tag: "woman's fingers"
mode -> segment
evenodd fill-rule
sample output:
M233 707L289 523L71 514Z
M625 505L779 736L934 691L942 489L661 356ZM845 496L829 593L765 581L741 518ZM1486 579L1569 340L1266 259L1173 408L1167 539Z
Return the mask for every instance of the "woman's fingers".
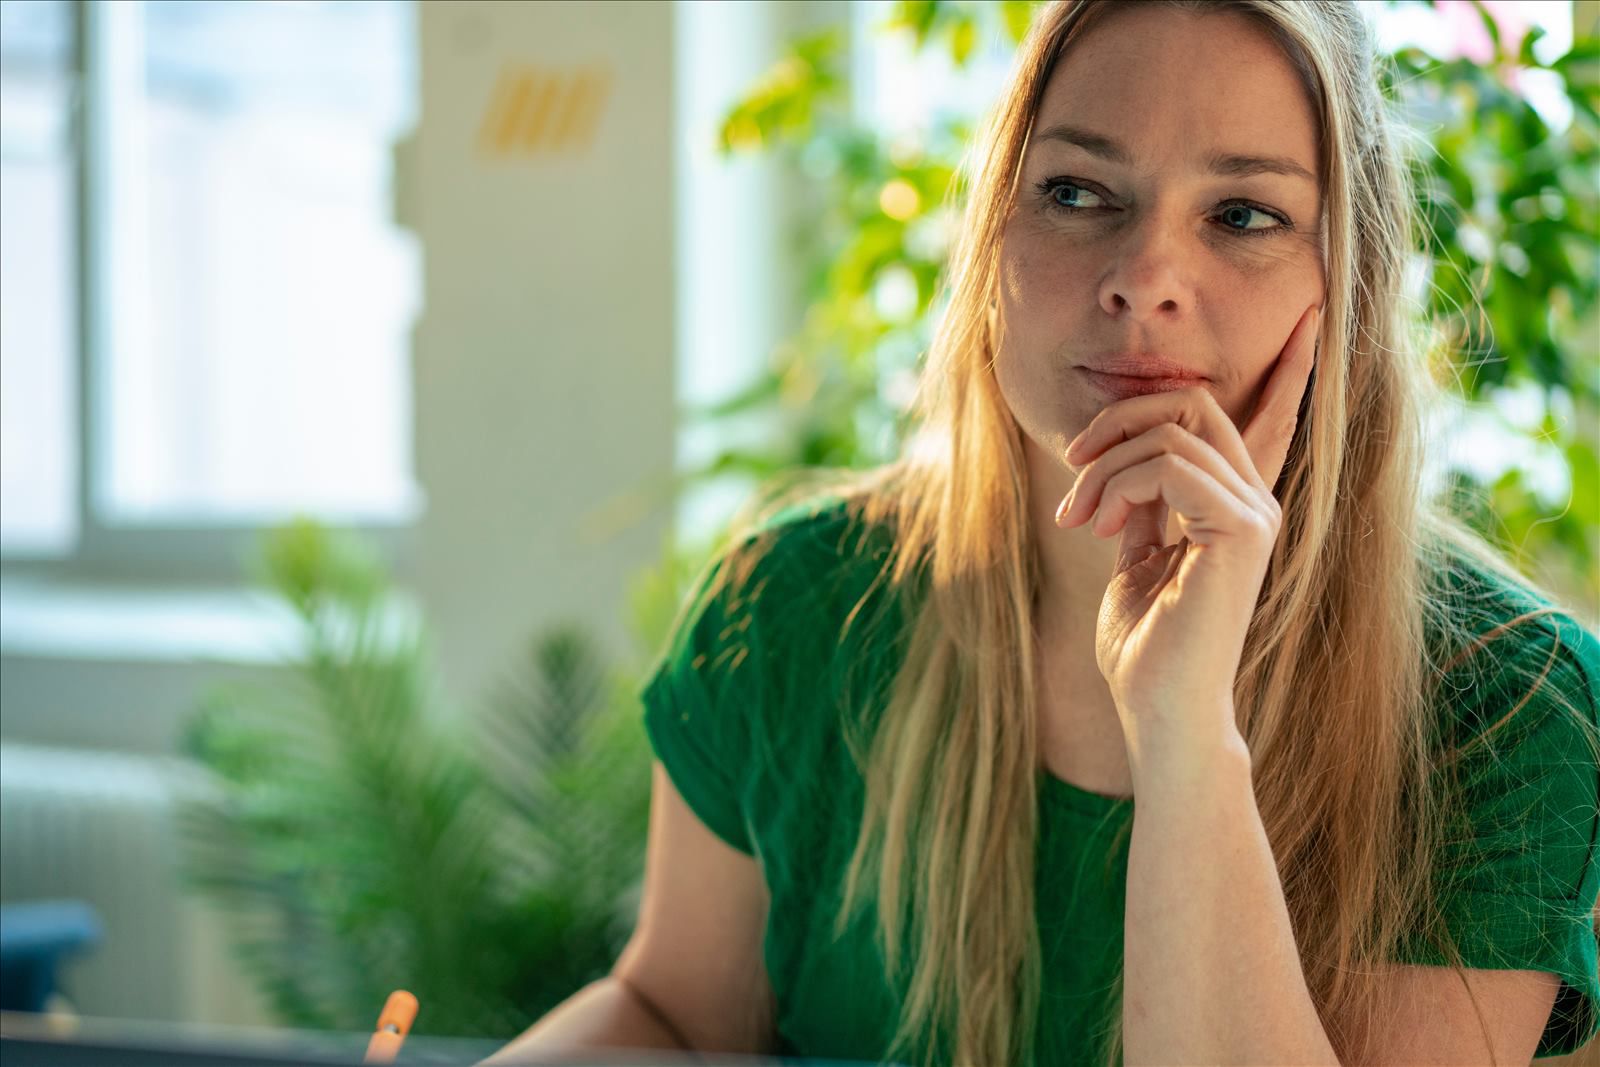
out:
M1182 456L1168 452L1121 470L1107 482L1091 529L1098 537L1116 534L1134 508L1159 500L1178 515L1185 538L1198 545L1207 545L1220 540L1259 536L1270 542L1277 534L1278 522L1224 487L1217 479Z
M1283 348L1254 411L1241 434L1243 440L1265 485L1270 488L1276 484L1284 464L1298 422L1299 406L1306 389L1315 358L1316 344L1320 331L1321 313L1319 308L1311 307L1304 312Z
M1253 482L1258 476L1249 452L1232 420L1209 391L1199 385L1120 400L1102 409L1068 448L1067 461L1081 466L1103 452L1165 423L1175 423L1208 443L1243 477Z
M1209 475L1219 484L1247 504L1260 498L1216 448L1186 428L1174 422L1165 422L1113 447L1088 464L1080 473L1072 491L1063 503L1057 519L1057 526L1068 528L1088 519L1100 507L1105 486L1119 472L1163 454L1180 456Z

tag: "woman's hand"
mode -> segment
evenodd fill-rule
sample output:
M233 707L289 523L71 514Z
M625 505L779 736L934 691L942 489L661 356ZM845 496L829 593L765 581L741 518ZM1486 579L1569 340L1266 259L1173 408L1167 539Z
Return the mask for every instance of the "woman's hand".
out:
M1119 400L1103 409L1067 449L1068 461L1084 468L1056 517L1061 528L1087 521L1096 537L1122 534L1114 573L1102 602L1096 629L1096 659L1117 704L1132 762L1154 752L1181 752L1190 747L1241 744L1233 714L1233 687L1246 634L1280 527L1281 511L1272 491L1285 460L1312 365L1321 312L1308 307L1282 349L1256 408L1242 434L1210 393L1197 387ZM1176 515L1183 539L1164 548L1169 507Z

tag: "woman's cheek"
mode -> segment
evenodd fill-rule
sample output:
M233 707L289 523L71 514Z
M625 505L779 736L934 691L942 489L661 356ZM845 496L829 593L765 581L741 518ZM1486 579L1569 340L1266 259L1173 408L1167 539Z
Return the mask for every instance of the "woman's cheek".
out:
M1103 256L1093 242L1072 240L1057 233L1044 240L1040 240L1031 255L1027 285L1049 295L1049 303L1056 306L1067 297L1088 295L1091 300L1094 292L1092 280L1098 273Z
M1320 269L1300 245L1281 236L1216 238L1226 243L1215 249L1215 258L1239 277L1279 287L1289 287L1313 276Z
M1031 322L1040 325L1057 324L1066 316L1075 302L1082 303L1087 292L1092 300L1092 289L1088 282L1093 264L1085 257L1065 254L1058 248L1053 251L1032 251L1020 254L1008 263L1004 275L1006 289L1010 297L1010 311L1021 319L1014 322L1015 327L1025 332Z
M1257 238L1249 237L1216 238L1227 242L1217 249L1216 256L1237 280L1250 283L1258 291L1274 291L1283 299L1303 302L1320 297L1324 286L1324 271L1320 243L1313 235L1291 234ZM1299 319L1297 314L1291 318L1291 324Z

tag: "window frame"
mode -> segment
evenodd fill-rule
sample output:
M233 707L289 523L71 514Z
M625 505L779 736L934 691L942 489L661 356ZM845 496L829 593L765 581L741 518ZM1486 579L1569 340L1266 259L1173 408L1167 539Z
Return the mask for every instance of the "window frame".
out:
M113 276L110 229L107 225L114 176L109 145L116 101L111 64L128 61L137 44L113 30L112 20L131 16L114 0L66 0L69 39L67 122L70 153L73 258L70 296L74 329L71 360L75 406L69 413L75 443L73 509L77 530L73 546L61 553L14 548L0 550L3 574L103 584L238 584L249 581L245 566L267 529L290 515L231 521L121 525L105 522L99 503L108 465L101 458L111 444L107 438L109 396L102 372L110 363L115 325L110 305ZM310 516L362 538L392 570L414 563L418 523L425 509L426 494L413 472L415 491L409 515L390 521L366 517L346 522L306 508Z

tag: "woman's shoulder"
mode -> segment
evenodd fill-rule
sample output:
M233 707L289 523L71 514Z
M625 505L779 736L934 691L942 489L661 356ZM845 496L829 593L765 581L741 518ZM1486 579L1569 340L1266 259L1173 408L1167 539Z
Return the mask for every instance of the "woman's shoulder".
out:
M1430 576L1428 630L1433 667L1447 702L1458 710L1457 725L1472 736L1494 725L1507 711L1533 708L1522 724L1534 728L1550 712L1573 713L1600 727L1600 638L1570 608L1551 599L1506 564L1457 550L1434 558Z
M1552 971L1565 981L1540 1048L1575 1048L1594 1031L1593 1011L1600 994L1595 982L1594 908L1600 889L1600 725L1596 712L1596 680L1600 678L1600 641L1572 613L1492 557L1486 564L1470 548L1436 571L1432 603L1441 631L1448 631L1437 706L1449 712L1436 719L1448 728L1436 765L1449 798L1434 855L1440 912L1466 966L1487 969ZM1403 959L1436 967L1450 961L1433 946L1412 946Z
M798 601L813 601L856 588L882 570L894 547L893 524L869 498L836 492L816 495L788 503L743 526L721 553L721 565L729 569L729 580L749 594L780 600L792 608Z
M1531 645L1561 645L1583 669L1593 670L1600 659L1600 639L1580 621L1574 610L1543 592L1502 560L1486 560L1480 555L1456 551L1435 558L1429 588L1433 609L1429 622L1434 635L1484 646L1507 637L1502 647L1507 651L1524 650Z

